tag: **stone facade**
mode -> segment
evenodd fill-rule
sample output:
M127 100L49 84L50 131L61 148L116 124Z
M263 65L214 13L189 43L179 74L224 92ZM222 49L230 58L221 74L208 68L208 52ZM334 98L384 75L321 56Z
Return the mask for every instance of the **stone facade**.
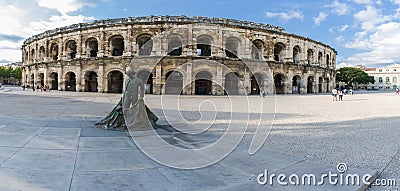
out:
M366 85L362 84L358 86L362 88L366 88L370 90L393 90L397 88L399 84L400 76L400 64L392 64L385 67L373 68L367 68L363 66L356 66L366 72L369 76L373 76L375 80L375 84L368 84Z
M26 40L22 46L23 74L23 83L29 86L48 85L52 89L67 91L122 92L124 74L127 69L131 68L138 72L139 77L145 80L147 93L160 94L205 94L220 95L228 93L241 95L250 94L258 94L260 87L266 89L268 93L316 93L327 92L334 87L335 78L336 56L337 52L328 45L303 37L287 33L280 27L264 24L220 18L173 16L150 16L142 17L102 20L72 25L38 34Z

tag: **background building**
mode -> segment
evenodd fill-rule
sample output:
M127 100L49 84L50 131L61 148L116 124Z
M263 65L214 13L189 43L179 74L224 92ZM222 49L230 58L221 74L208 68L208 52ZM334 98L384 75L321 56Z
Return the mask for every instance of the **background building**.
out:
M376 83L372 84L364 85L367 89L372 90L392 90L397 88L399 84L400 74L400 64L392 64L385 67L373 68L360 67L367 73L367 74L374 77Z
M305 37L287 33L280 27L264 24L221 18L193 17L179 16L149 16L142 17L100 20L87 23L82 23L56 29L39 34L25 40L22 48L23 68L23 82L27 85L49 85L51 89L66 91L80 91L118 93L122 91L124 75L128 67L137 71L139 76L146 82L147 93L158 94L196 94L207 95L238 94L258 94L260 88L266 89L268 93L315 93L328 92L335 85L336 50L329 46Z

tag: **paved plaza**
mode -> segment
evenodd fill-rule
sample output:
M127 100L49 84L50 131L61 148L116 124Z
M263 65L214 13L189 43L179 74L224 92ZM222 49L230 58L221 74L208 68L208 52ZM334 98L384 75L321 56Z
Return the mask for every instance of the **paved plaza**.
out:
M121 95L77 92L35 92L14 87L5 87L0 93L0 190L69 190L73 191L90 190L305 190L356 190L366 187L362 184L349 186L325 184L314 186L281 186L275 182L271 185L260 185L257 180L259 175L265 172L289 175L314 174L318 177L329 172L338 173L337 164L347 164L346 174L363 174L379 175L378 179L395 179L400 186L400 145L399 116L400 97L390 93L376 93L364 92L344 96L344 102L334 102L330 95L281 95L262 98L255 96L248 96L248 103L252 106L259 104L261 98L268 103L275 103L276 108L274 125L263 147L254 155L248 155L249 144L254 134L254 129L249 129L242 141L231 154L219 162L199 169L191 170L175 169L158 163L142 153L128 132L107 130L93 127L94 122L106 115L120 99ZM163 103L172 103L173 96L146 95L145 102L159 118L157 132L167 143L183 148L199 148L207 146L217 140L224 131L224 123L218 123L200 136L173 131L170 124L174 119L167 120L162 113L168 110ZM182 116L189 121L198 119L200 115L193 106L207 100L213 103L219 112L226 112L224 105L230 101L236 104L242 104L239 96L229 98L225 96L180 96ZM373 186L368 190L400 190L399 186ZM164 152L171 160L184 161L186 156L179 156ZM149 135L145 130L136 134L136 138L146 140ZM163 153L163 145L151 145L157 151ZM242 109L233 112L245 113L249 110ZM224 115L217 115L221 121L225 120ZM250 108L250 113L258 113Z

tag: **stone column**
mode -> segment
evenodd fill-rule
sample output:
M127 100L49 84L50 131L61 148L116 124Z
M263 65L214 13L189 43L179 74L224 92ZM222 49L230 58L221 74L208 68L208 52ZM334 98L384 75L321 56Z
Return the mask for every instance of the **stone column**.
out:
M223 49L224 48L223 44L224 46L223 39L223 32L220 26L218 26L218 37L219 38L215 39L214 44L215 42L214 51L212 51L217 53L215 54L219 57L225 57Z
M63 91L64 89L64 87L62 87L64 83L63 67L61 64L57 70L58 74L58 89L59 91Z
M223 86L223 70L222 65L218 64L216 67L216 76L215 74L212 80L213 81L212 86L213 91L212 94L215 95L223 95L224 93L223 89L221 89L221 86Z
M78 68L77 66L76 75L76 92L78 92L82 91L81 88L81 79L82 81L81 72L81 65L79 64Z
M27 86L26 85L26 68L24 67L22 67L22 72L21 85Z
M154 94L158 95L165 94L165 91L163 87L162 86L163 82L162 69L161 64L157 64L156 67L156 71L155 76L153 82L153 94Z
M98 92L102 93L103 91L104 93L104 87L105 85L103 80L104 72L104 68L103 63L99 63L98 66L98 79L97 77L98 82L97 80L98 86Z
M44 65L44 84L45 86L49 85L48 74L48 66L46 65Z
M251 82L250 77L251 73L248 72L246 68L244 74L244 83L243 81L244 88L246 92L245 93L246 95L250 95L251 91Z
M192 56L193 54L193 48L195 45L194 46L193 33L193 25L191 24L188 25L188 29L187 44L185 45L189 45L188 46L184 46L185 44L183 44L183 46L188 48L184 48L183 53L183 55L186 50L186 55L188 56Z
M192 77L193 63L187 63L185 64L186 68L186 77L184 78L183 85L185 89L183 90L183 94L189 95L193 94L192 91L194 88L192 86Z

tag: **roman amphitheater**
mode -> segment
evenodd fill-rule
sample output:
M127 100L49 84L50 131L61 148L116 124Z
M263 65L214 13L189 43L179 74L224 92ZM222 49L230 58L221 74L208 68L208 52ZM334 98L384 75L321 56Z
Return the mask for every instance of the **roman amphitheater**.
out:
M334 87L335 80L336 50L328 45L308 38L285 32L283 28L271 25L221 18L174 16L149 16L99 20L93 22L76 24L44 32L25 40L22 47L23 73L23 83L27 86L49 86L52 90L116 93L122 92L125 70L134 69L139 77L143 79L146 85L146 93L155 94L215 95L233 94L238 95L259 94L260 88L264 88L269 93L285 94L306 93L318 93L327 92Z

